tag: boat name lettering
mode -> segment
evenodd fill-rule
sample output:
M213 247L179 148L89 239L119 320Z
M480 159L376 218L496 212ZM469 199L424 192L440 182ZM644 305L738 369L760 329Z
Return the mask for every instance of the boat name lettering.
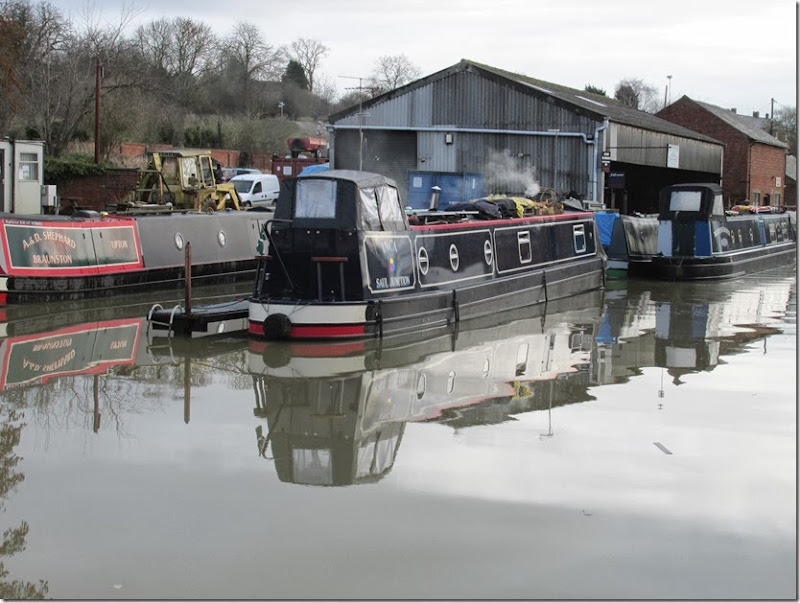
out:
M43 264L47 265L62 264L73 264L73 259L70 255L58 254L54 255L48 254L36 254L32 256L32 264Z
M127 339L124 339L120 340L116 340L110 343L110 349L114 350L123 349L128 347L128 341Z
M72 337L65 337L60 339L37 343L33 345L32 350L34 352L44 351L61 348L68 347L72 346Z
M22 243L23 250L27 250L31 246L43 241L50 241L64 244L66 246L74 250L77 246L74 239L58 231L46 230L41 233L34 233L26 240L24 239Z
M115 250L122 249L128 249L129 245L128 246L128 241L123 239L124 240L112 240L111 243L111 248Z
M23 359L23 368L38 372L52 372L63 367L74 359L76 355L76 351L72 349L60 358L46 365L42 365L31 361L26 358Z
M411 285L411 280L409 276L403 275L398 276L384 277L376 278L376 289L385 289L401 287L407 287Z

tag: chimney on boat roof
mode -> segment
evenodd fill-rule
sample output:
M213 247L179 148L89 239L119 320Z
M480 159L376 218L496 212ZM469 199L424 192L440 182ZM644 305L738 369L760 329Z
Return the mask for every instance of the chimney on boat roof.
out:
M434 210L432 211L438 210L438 203L439 195L441 188L437 186L433 186L431 189L431 198L429 208L429 210Z
M737 109L735 108L731 108L730 111L735 114L737 113Z

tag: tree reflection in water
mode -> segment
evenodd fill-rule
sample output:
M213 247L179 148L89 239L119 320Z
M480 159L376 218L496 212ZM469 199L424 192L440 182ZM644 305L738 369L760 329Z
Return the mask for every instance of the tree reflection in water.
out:
M29 524L22 520L19 526L6 529L3 533L0 543L0 599L44 599L49 591L48 582L41 580L36 584L10 578L10 572L6 569L4 559L25 550ZM21 458L15 454L14 449L19 444L21 431L24 426L21 414L0 405L0 477L0 512L5 511L5 501L10 493L24 480L24 474L16 470L18 464Z

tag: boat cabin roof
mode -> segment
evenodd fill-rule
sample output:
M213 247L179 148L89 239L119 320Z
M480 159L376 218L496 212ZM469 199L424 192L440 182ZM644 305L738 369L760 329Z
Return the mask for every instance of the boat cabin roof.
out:
M295 228L306 228L372 231L396 231L409 229L408 220L395 181L380 174L355 170L327 170L284 181L275 211L275 220L290 221Z
M660 191L659 200L659 220L692 219L708 219L712 217L724 217L725 213L721 186L714 183L687 183L668 186Z

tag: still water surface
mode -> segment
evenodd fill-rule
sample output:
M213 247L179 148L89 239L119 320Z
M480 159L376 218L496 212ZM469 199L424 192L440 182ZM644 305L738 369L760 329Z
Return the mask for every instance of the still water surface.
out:
M610 281L606 291L480 324L381 346L265 344L231 336L191 341L158 337L142 318L155 298L126 299L123 309L110 310L98 302L10 310L2 326L0 390L0 518L5 530L0 581L3 594L85 599L494 598L725 598L797 598L797 376L796 277L793 267L722 283L695 285L630 280Z

